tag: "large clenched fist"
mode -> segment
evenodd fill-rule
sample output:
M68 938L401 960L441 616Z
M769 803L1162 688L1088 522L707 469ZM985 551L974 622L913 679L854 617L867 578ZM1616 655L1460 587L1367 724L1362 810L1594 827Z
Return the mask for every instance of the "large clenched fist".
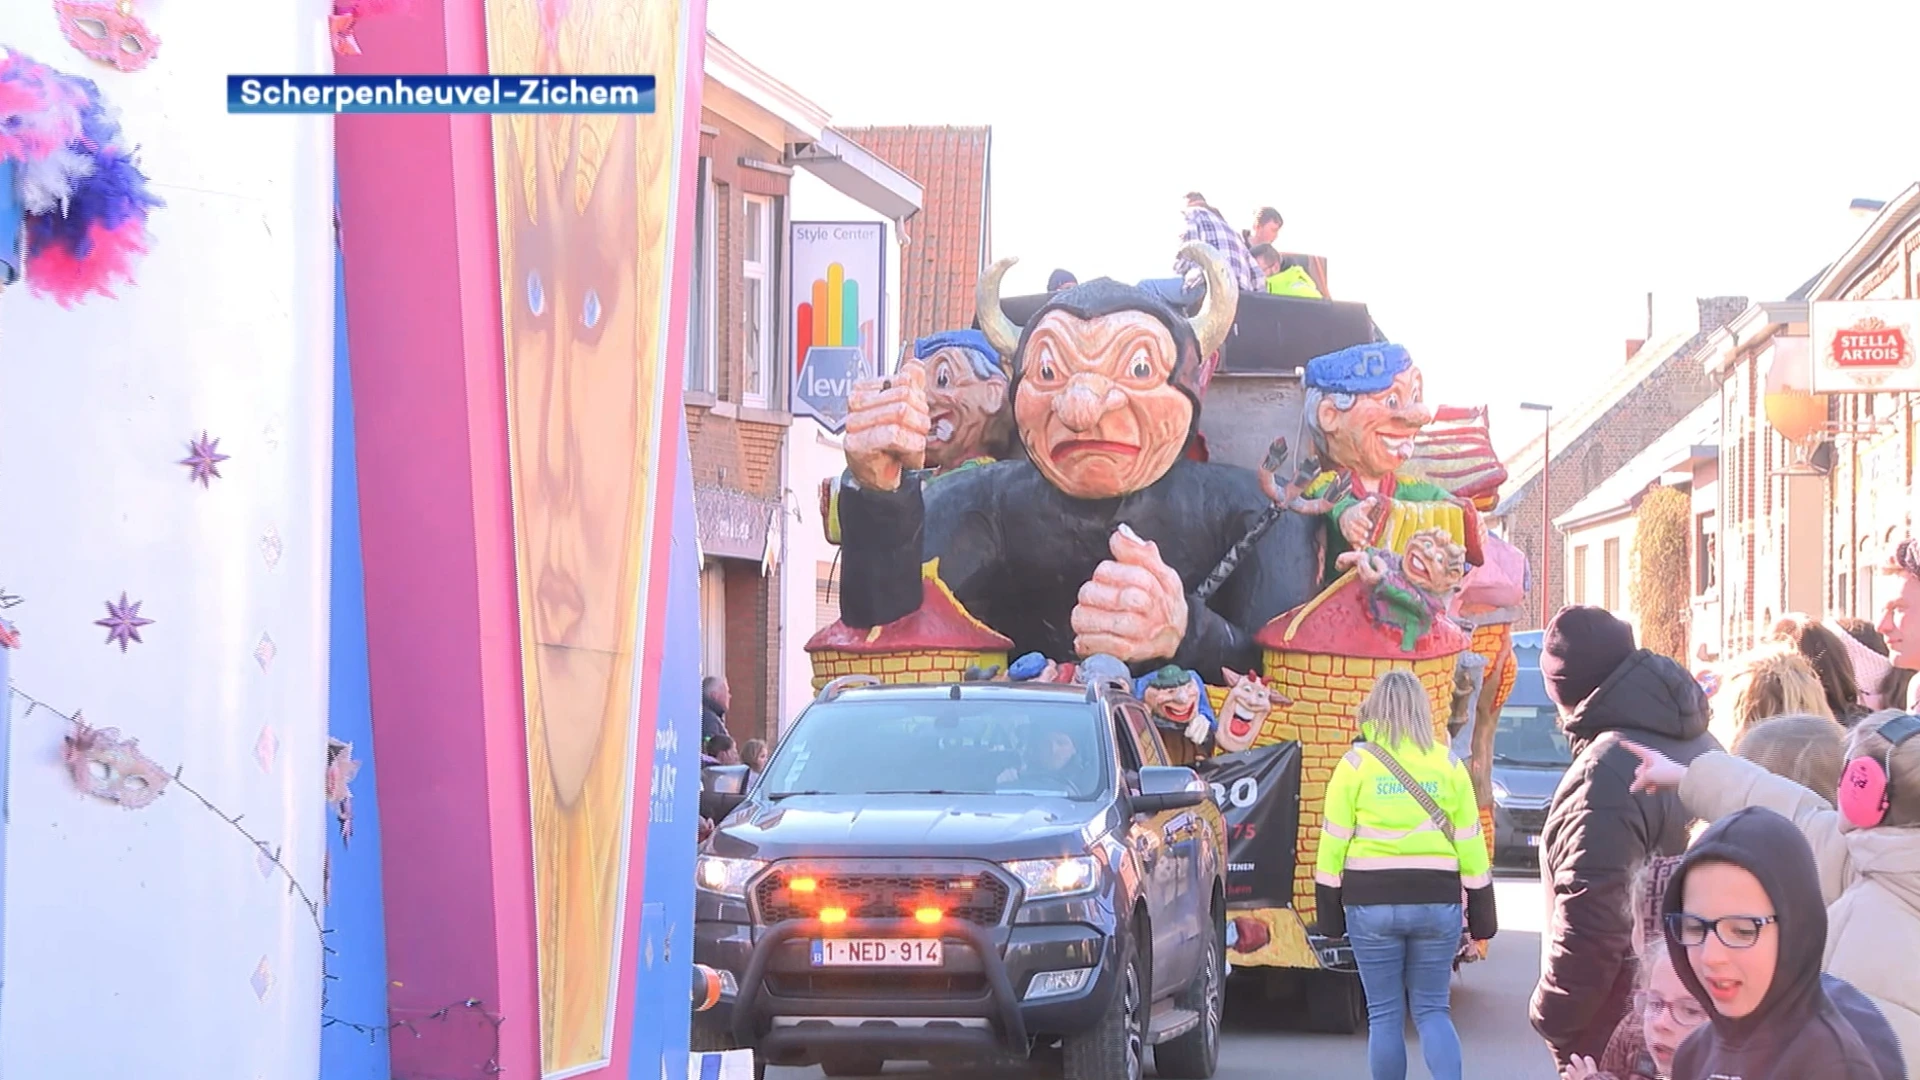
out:
M899 487L902 470L923 468L930 422L925 390L925 368L917 361L909 361L893 377L861 379L849 391L844 448L849 469L859 486L873 490L892 491Z
M1076 652L1083 657L1106 653L1128 663L1173 658L1187 631L1189 611L1182 578L1162 560L1156 544L1142 539L1127 526L1122 524L1109 541L1112 559L1102 562L1081 589L1071 617Z

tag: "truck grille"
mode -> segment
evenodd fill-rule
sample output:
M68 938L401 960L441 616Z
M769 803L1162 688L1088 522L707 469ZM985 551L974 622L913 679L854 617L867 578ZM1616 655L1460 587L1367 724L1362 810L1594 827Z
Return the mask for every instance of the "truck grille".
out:
M852 918L888 919L911 918L919 907L936 906L949 917L987 928L1001 923L1009 900L1008 886L986 871L970 875L898 875L811 873L800 871L780 871L768 876L755 888L755 900L761 920L767 924L813 917L821 907L843 906ZM816 885L810 894L796 894L787 885L799 877L811 877Z
M1538 834L1544 831L1547 815L1547 809L1509 809L1505 812L1514 829L1522 833Z

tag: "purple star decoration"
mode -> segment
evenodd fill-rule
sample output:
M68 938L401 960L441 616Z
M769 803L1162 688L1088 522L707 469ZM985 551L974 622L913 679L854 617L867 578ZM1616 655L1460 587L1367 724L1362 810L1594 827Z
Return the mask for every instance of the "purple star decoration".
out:
M210 438L204 430L198 439L189 442L190 456L178 462L191 468L190 482L198 482L205 488L210 487L210 479L222 477L218 469L219 463L229 460L230 456L217 452L219 438Z
M109 614L107 618L95 621L95 625L108 628L107 645L118 643L122 652L126 652L129 643L143 643L139 628L152 624L154 620L141 617L139 613L142 602L130 602L124 590L118 603L105 601Z

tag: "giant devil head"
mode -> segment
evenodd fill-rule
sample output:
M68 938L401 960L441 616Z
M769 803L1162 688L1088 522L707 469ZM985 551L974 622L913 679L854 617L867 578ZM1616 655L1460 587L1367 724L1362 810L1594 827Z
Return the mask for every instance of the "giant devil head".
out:
M994 349L1012 358L1015 421L1029 457L1047 479L1068 496L1085 499L1113 498L1144 489L1164 477L1197 431L1203 360L1218 349L1232 326L1239 294L1222 257L1210 246L1190 242L1180 253L1203 267L1207 284L1205 302L1190 320L1149 291L1102 278L1054 294L1023 328L1010 322L999 303L1000 281L1015 259L1000 260L980 280L976 294L978 321Z

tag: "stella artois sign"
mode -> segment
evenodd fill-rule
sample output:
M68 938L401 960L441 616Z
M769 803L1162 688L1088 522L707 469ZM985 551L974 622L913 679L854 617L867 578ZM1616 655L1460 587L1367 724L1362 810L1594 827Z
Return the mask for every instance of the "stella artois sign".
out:
M1920 391L1920 301L1897 300L1815 302L1812 306L1809 330L1815 352L1812 379L1813 393L1884 392Z

